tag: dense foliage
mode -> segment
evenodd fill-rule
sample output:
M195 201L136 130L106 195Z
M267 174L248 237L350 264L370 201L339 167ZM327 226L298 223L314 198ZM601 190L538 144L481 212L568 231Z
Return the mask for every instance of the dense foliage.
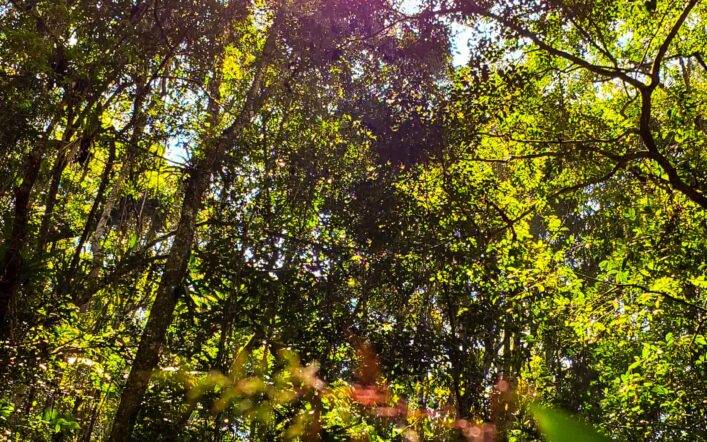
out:
M589 427L617 440L707 440L707 23L707 5L695 0L478 0L397 1L393 0L1 0L0 15L0 438L13 441L166 440L561 440L563 433L576 433L569 440L600 440ZM464 62L453 54L467 44Z

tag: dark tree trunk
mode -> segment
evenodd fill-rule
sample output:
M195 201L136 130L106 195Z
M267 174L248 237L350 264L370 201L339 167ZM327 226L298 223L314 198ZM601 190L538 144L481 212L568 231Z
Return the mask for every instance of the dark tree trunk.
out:
M201 157L192 169L185 188L178 226L167 259L164 272L131 368L114 421L109 441L116 442L130 440L142 400L148 387L152 373L158 366L160 352L178 300L178 290L187 272L187 266L196 230L196 219L204 196L208 188L212 174L220 163L223 152L252 120L263 105L266 95L262 89L265 67L269 60L275 41L275 32L271 29L256 67L253 80L246 96L244 105L235 121L219 135L206 137ZM220 118L218 105L220 81L213 79L210 86L209 117L211 121L209 127L217 127Z
M5 253L0 264L0 321L2 325L0 333L4 336L8 336L11 330L10 321L10 309L21 281L22 257L21 249L26 240L30 207L30 194L39 173L41 164L41 150L35 150L27 155L23 170L22 183L16 188L14 197L15 203L11 234L7 241Z
M220 149L212 147L206 149L203 159L195 166L187 183L178 226L161 281L129 375L123 391L109 441L125 441L129 440L142 401L154 369L158 366L160 352L178 300L178 290L185 276L196 227L196 218L201 205L200 202L208 187L211 173Z
M140 78L136 78L136 84L137 92L135 98L130 123L132 130L125 157L117 177L107 198L100 216L99 216L88 240L93 258L88 279L88 287L84 288L82 296L89 299L99 285L99 272L103 265L104 257L103 242L109 231L108 226L111 214L118 201L133 166L139 148L138 143L143 134L147 120L147 116L142 108L151 87Z
M113 167L116 155L116 147L114 142L109 152L109 155L102 175L100 184L95 198L89 213L83 230L73 256L67 273L65 277L65 283L59 291L73 290L72 299L77 306L84 306L90 299L90 295L86 295L82 289L83 288L73 287L73 281L78 268L81 252L90 234L95 229L97 211L102 201L109 181L113 172Z
M50 227L52 217L63 172L68 164L69 157L67 151L69 148L71 138L75 132L75 128L73 122L73 110L69 109L67 117L67 126L61 139L58 154L51 172L51 180L45 203L45 211L42 217L37 242L36 252L38 256L43 253Z

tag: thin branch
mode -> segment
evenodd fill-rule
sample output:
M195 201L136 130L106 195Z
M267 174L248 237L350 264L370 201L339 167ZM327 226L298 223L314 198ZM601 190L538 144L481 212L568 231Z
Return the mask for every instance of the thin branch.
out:
M478 14L494 20L520 35L529 39L540 48L551 54L569 61L590 71L597 74L611 79L618 78L640 89L647 86L640 81L627 75L623 70L607 66L595 65L573 54L557 48L546 42L541 37L511 21L489 11L478 9Z
M565 155L565 153L555 152L540 152L540 153L521 155L512 155L505 158L487 158L475 157L467 158L467 160L476 162L495 163L501 163L506 164L513 161L520 160L534 159L548 157L560 157Z
M648 287L637 284L621 284L615 283L614 286L624 288L633 288L641 290L648 294L656 294L676 303L693 308L702 312L707 312L707 309L695 304L693 304L686 300L675 296L669 293L663 291L653 290L649 289Z
M658 51L651 70L651 84L648 86L651 90L655 88L659 82L660 70L660 66L672 42L677 35L680 29L694 7L695 7L699 0L690 0L690 1L668 34Z
M650 125L651 119L652 102L651 97L652 89L646 88L641 90L642 104L640 124L640 135L646 147L650 153L650 158L656 161L667 175L670 183L672 187L682 193L691 200L703 208L707 210L707 196L682 180L677 170L672 164L668 158L661 153L653 136Z

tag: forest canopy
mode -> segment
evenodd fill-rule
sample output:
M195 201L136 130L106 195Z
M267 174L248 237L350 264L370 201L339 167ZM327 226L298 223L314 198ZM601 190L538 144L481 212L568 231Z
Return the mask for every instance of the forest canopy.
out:
M689 0L0 0L0 439L12 441L244 441L285 440L707 441L707 24L707 4Z

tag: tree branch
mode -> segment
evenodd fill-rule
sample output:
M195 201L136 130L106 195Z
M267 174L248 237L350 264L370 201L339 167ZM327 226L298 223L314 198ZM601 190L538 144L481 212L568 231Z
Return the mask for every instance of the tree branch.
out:
M660 66L672 42L677 35L680 29L692 10L698 2L698 0L690 0L690 1L666 37L659 49L651 69L651 82L648 88L652 90L660 83Z

